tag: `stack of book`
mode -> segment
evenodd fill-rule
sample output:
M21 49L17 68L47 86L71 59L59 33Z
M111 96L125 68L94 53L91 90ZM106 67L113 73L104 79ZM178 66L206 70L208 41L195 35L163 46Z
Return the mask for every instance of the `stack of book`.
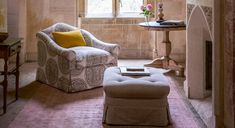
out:
M161 21L160 25L172 25L181 26L185 25L185 22L182 20L166 20L162 22Z
M121 74L125 76L149 76L150 74L149 70L145 67L119 67L120 69Z

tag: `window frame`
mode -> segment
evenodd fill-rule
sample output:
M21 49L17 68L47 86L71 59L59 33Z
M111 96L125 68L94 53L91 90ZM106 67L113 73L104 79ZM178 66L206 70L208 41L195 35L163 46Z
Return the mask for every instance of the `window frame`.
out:
M88 0L84 0L83 5L85 5L84 8L84 14L83 16L87 18L141 18L145 17L134 12L132 13L120 13L120 7L119 0L112 0L112 12L111 14L107 14L103 13L105 14L96 15L88 14ZM146 4L147 2L147 0L143 0L143 4Z

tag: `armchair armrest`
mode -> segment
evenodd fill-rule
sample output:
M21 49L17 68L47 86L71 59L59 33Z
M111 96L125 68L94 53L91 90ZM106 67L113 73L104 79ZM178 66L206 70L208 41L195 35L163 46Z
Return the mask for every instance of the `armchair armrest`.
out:
M43 42L47 45L48 50L52 51L52 52L56 53L56 54L64 57L70 61L75 59L76 57L76 52L70 49L68 49L61 47L58 45L57 45L55 41L51 39L48 35L42 32L38 32L36 35L37 39Z
M117 56L118 56L119 50L120 50L120 46L117 44L115 44L104 42L100 40L99 40L90 33L88 31L84 30L82 30L82 32L84 35L85 36L89 37L92 47L98 48L106 51L111 53L112 55Z
M94 37L92 41L93 43L93 47L95 47L101 49L102 49L109 52L115 56L118 56L120 48L120 46L116 44L107 43L99 40L95 38Z

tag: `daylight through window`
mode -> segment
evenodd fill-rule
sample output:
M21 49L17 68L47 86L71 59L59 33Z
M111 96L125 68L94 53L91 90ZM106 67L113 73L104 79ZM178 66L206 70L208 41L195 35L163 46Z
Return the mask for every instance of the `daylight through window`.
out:
M144 4L144 0L87 0L86 3L86 16L89 17L126 17L140 17L139 13L141 12L140 7L140 6Z

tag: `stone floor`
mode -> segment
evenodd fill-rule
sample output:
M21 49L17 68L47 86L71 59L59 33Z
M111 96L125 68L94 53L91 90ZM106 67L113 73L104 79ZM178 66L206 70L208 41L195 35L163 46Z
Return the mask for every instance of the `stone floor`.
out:
M200 116L203 121L204 121L207 126L214 126L211 124L213 119L212 116L213 112L212 114L213 107L212 109L212 97L210 96L204 99L189 99L190 102L194 108Z
M26 63L21 66L20 71L21 72L20 79L20 94L19 92L20 97L18 101L14 103L14 86L11 85L14 84L14 81L9 81L8 94L8 109L6 114L2 115L0 115L0 120L1 128L3 127L3 128L7 127L16 116L23 108L24 106L34 94L38 89L37 85L33 86L25 86L33 82L35 79L37 63ZM172 80L178 86L176 86L182 97L184 98L185 102L189 104L191 110L194 111L195 115L196 115L203 120L202 122L201 120L202 127L205 127L204 121L207 124L209 120L210 121L212 115L212 111L211 98L208 98L204 100L195 100L191 99L189 100L185 97L183 89L183 83L185 79L184 77L175 77L173 73L170 73L166 75L169 75ZM129 60L119 60L119 66L142 66L146 63L151 62L151 60L131 60L127 59ZM2 88L0 88L0 98L1 96L0 102L1 107L2 105ZM2 78L2 76L1 75L0 78L0 82ZM2 109L0 109L0 113L2 113ZM15 76L10 76L13 77Z

